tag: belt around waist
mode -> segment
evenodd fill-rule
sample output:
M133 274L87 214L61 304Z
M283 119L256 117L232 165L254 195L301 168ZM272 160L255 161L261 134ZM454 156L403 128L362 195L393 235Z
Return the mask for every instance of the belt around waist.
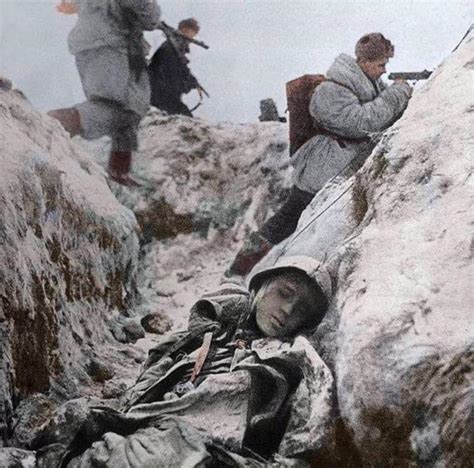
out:
M317 128L317 134L325 135L330 137L334 139L339 143L341 144L348 143L368 143L371 141L369 136L358 138L354 138L342 136L332 132L323 128Z

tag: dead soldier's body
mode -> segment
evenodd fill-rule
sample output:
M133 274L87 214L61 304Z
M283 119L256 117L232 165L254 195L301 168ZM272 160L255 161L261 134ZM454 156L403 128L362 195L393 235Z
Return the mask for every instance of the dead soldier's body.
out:
M257 274L250 281L249 290L237 284L225 283L217 292L203 296L191 309L188 331L174 335L151 350L143 371L129 395L128 402L121 412L106 408L92 408L87 419L63 455L62 466L70 468L87 467L114 468L232 466L307 466L307 456L324 447L331 410L332 375L306 337L312 333L323 317L332 294L331 280L324 266L311 257L284 257L272 267Z

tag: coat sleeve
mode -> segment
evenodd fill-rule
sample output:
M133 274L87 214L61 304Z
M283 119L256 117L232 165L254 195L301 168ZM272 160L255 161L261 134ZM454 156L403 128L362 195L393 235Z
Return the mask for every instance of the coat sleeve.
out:
M175 96L179 99L181 95L187 93L198 86L196 80L190 71L188 67L181 59L171 43L169 41L165 41L154 54L149 65L150 76L152 87L157 85L157 89L161 87L166 89L166 94L171 94Z
M188 329L191 329L197 326L201 326L207 323L215 322L226 328L235 328L242 314L247 313L249 306L249 292L245 287L235 284L229 283L225 283L220 286L218 290L204 295L192 306L190 313Z
M361 103L356 95L348 89L335 83L326 82L317 87L310 104L310 113L322 127L339 135L351 138L359 138L364 137L373 132L378 132L390 126L404 111L411 95L411 87L405 83L395 83L385 89L372 101Z
M134 12L140 28L143 30L154 30L159 26L161 13L160 7L158 5L155 0L120 0L120 3L123 9L126 9Z
M290 406L287 425L278 450L279 454L286 457L298 457L305 453L318 451L326 447L334 430L334 379L330 370L306 338L298 335L291 348L284 353L285 360L295 366L299 367L302 377L290 398Z
M183 93L186 94L190 92L190 91L199 87L197 80L191 72L188 66L183 64L184 69L183 70Z

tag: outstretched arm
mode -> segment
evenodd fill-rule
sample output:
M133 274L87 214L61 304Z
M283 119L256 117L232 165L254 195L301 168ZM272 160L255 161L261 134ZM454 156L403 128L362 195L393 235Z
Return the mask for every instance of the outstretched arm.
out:
M411 95L411 88L407 83L397 82L386 88L373 100L362 104L354 93L338 84L329 81L321 84L316 90L310 103L310 111L315 119L322 127L339 135L354 138L364 137L371 133L383 130L391 125L401 114L405 109Z

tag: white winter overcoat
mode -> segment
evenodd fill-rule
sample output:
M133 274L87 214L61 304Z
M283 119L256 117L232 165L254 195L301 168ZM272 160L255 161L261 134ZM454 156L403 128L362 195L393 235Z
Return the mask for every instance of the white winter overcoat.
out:
M328 80L317 87L310 103L310 112L318 126L333 134L318 134L305 143L292 157L292 163L295 169L292 182L300 189L314 194L321 189L328 180L350 167L359 166L370 154L374 145L368 139L369 134L382 131L391 125L402 113L406 107L411 94L411 87L405 83L395 83L387 87L380 79L374 82L368 78L353 58L345 54L340 54L326 74Z
M68 38L69 51L76 56L76 63L86 97L90 101L112 102L118 110L131 111L141 117L147 112L150 100L150 90L144 54L143 61L145 65L140 73L136 74L130 65L131 51L140 53L143 46L143 31L155 29L159 24L160 10L155 0L74 0L79 8L78 20ZM86 105L78 108L85 126L86 137L97 137L104 133L108 133L109 120L113 120L117 117L98 106L92 107Z
M87 50L105 47L121 48L127 51L130 34L130 28L125 23L131 24L139 30L153 30L158 26L160 17L160 10L155 0L73 0L79 9L79 13L77 22L70 34L68 40L69 50L74 55Z

